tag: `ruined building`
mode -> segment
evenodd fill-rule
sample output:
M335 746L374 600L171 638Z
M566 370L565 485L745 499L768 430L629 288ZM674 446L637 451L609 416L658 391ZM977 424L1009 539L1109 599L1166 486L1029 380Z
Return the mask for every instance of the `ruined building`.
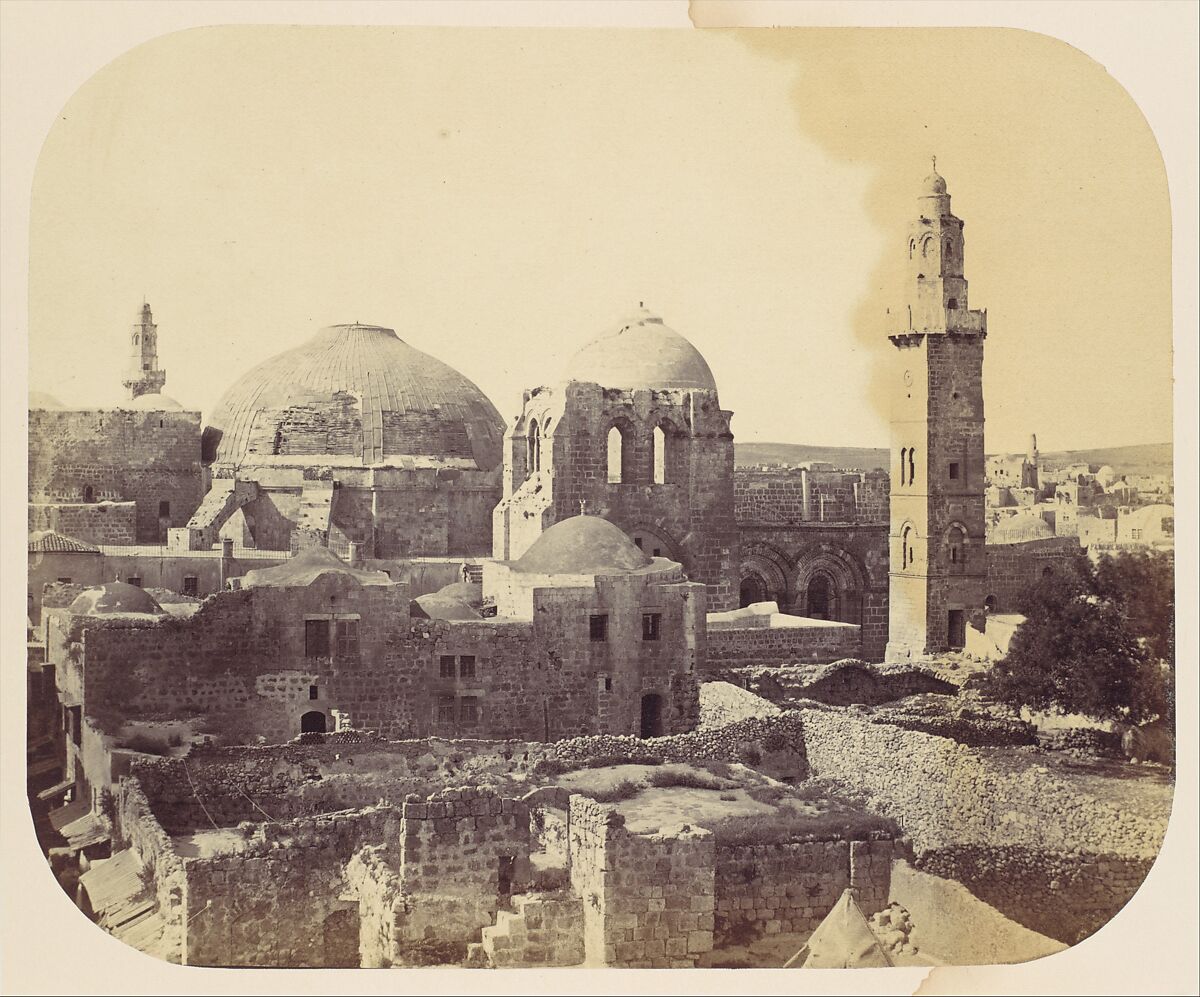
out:
M890 507L890 583L888 659L901 659L965 646L967 622L981 623L986 592L984 415L982 383L983 345L987 332L987 311L969 309L964 264L963 222L953 215L945 180L934 171L925 180L907 242L909 262L909 300L900 313L890 312L889 339L896 348Z
M645 553L681 562L690 579L706 583L711 610L734 608L737 596L737 533L734 514L732 413L721 409L716 383L709 366L694 346L644 307L617 328L581 348L557 383L526 392L521 413L505 435L503 497L495 511L493 555L501 560L520 557L548 527L583 510L618 525Z
M403 342L392 329L355 323L324 328L302 345L264 361L233 384L218 402L204 431L204 461L211 466L212 488L194 517L170 539L173 547L207 549L221 533L260 548L292 550L323 544L345 551L355 542L368 557L385 558L488 554L491 544L491 514L500 493L502 420L492 404L473 383L449 366Z

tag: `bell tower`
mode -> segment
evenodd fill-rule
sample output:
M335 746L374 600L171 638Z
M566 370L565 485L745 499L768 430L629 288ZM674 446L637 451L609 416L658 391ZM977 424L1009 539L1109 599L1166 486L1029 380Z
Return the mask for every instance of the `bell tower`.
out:
M905 660L963 647L968 623L981 621L986 588L982 364L987 311L969 310L964 265L963 222L952 214L946 182L938 173L934 171L925 179L906 243L909 265L907 302L899 314L889 310L889 338L894 347L890 520L889 623L888 660Z
M144 302L130 335L127 374L122 384L128 390L130 401L143 395L161 392L166 380L166 371L159 368L157 349L157 328L153 321L150 305Z

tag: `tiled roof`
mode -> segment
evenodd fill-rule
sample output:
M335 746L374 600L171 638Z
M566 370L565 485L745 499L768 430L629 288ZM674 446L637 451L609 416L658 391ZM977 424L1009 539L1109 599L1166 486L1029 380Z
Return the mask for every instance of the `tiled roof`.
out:
M51 531L43 531L30 534L28 552L64 552L97 553L101 552L97 546Z

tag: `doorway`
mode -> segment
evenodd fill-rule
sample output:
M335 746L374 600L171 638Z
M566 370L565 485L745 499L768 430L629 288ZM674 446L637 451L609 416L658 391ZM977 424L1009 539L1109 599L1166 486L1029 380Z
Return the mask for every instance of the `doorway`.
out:
M647 694L642 697L641 704L641 718L640 735L643 739L662 736L662 697L657 694Z
M307 733L314 732L321 733L325 733L327 729L326 724L326 718L323 712L314 710L304 713L301 718L301 733Z
M741 580L739 594L739 608L744 608L755 603L767 601L767 594L766 585L762 578L756 574L751 574Z
M964 610L958 609L948 610L948 644L951 649L962 649L965 645L965 615Z
M831 581L828 576L819 572L812 577L807 590L807 617L815 619L828 620L832 618L832 605L834 601Z

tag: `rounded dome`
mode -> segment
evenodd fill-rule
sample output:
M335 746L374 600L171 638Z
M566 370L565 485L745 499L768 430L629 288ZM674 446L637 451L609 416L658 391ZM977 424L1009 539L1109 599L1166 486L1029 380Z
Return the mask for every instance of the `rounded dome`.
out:
M1055 533L1045 520L1033 513L1020 513L1002 521L994 528L990 542L1008 544L1055 538Z
M947 185L945 179L935 171L924 178L922 190L924 196L938 196L947 194Z
M568 364L565 379L599 384L611 388L687 389L716 390L716 383L710 368L701 354L686 338L663 324L661 318L642 308L613 332L602 335L579 350Z
M599 516L580 515L558 522L545 531L512 566L526 573L601 575L633 572L649 566L652 561L621 529Z
M183 407L179 402L167 395L160 393L145 393L134 399L122 402L118 408L133 411L183 411Z
M89 588L76 597L70 606L70 612L77 615L103 615L136 614L164 615L164 611L156 600L142 588L125 582L114 581L95 588Z
M497 410L475 384L446 364L402 342L392 329L356 323L323 328L305 343L261 363L239 379L218 401L204 433L204 459L223 464L253 464L264 457L285 463L343 457L361 466L385 465L400 457L455 458L473 460L480 469L489 470L501 461L504 424Z

